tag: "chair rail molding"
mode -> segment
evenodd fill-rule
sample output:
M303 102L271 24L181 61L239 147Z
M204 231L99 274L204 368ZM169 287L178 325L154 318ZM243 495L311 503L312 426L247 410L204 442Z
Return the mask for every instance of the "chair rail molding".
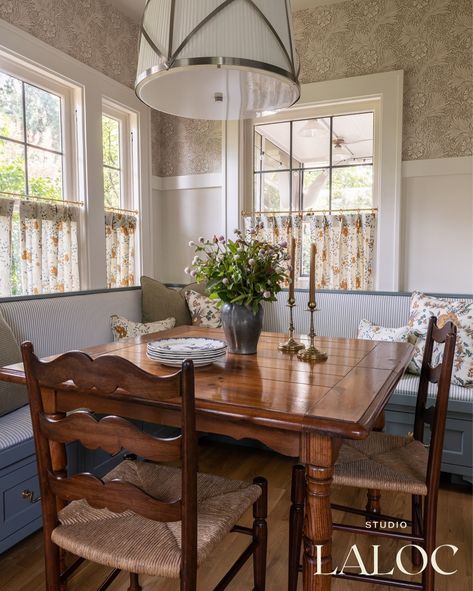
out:
M223 178L221 173L206 173L202 174L197 174L167 177L152 176L152 189L158 191L187 190L194 189L217 188L222 186L223 182Z
M419 177L446 176L451 175L473 175L473 156L466 156L464 157L459 157L432 159L408 161L403 161L402 166L402 178Z

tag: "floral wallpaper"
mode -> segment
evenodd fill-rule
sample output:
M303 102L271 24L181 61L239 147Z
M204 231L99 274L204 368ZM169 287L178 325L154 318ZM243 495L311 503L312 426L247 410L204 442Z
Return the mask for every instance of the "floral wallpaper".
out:
M138 52L139 26L104 0L0 0L0 18L24 30L45 42L127 86L133 87L135 78ZM160 176L170 176L216 172L221 171L221 124L174 117L154 111L152 115L152 150L153 174Z
M296 43L301 60L301 82L306 83L400 69L405 71L403 160L411 160L472 155L473 151L473 107L472 0L347 0L341 2L298 11L294 15ZM0 18L16 26L126 85L133 86L136 68L139 26L103 0L0 0ZM160 176L170 176L216 172L221 171L221 123L191 120L153 112L152 121L153 155L153 174Z
M347 0L340 2L298 11L294 15L295 40L301 61L301 83L307 83L356 76L400 69L404 70L403 160L411 160L467 156L473 154L473 27L472 0ZM155 123L154 173L160 176L216 172L221 169L221 129L218 123L194 121L156 113Z
M152 115L153 139L153 174L163 177L220 172L221 168L222 133L222 123L215 121L196 120L172 116L155 110Z
M352 0L344 2L296 12L294 16L296 43L301 60L301 83L307 83L400 69L404 70L404 86L403 160L410 160L467 156L473 154L473 78L472 31L473 17L471 0Z
M115 8L102 0L0 0L0 18L26 31L41 40L118 81L128 86L133 86L136 71L139 27Z

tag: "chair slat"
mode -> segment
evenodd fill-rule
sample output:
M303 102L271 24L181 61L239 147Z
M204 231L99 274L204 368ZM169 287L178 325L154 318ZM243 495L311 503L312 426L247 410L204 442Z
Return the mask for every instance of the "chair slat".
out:
M90 506L99 509L107 509L113 512L120 513L130 509L146 518L157 521L170 522L181 520L181 508L182 504L180 499L170 503L166 503L153 498L134 484L121 480L113 480L105 482L90 474L82 473L66 478L62 478L50 473L48 478L51 491L58 497L68 501L85 499Z
M437 384L439 381L441 375L442 369L442 365L444 364L441 364L435 367L429 367L426 374L426 378L430 383Z
M34 358L32 363L37 378L41 386L56 389L68 382L72 382L81 392L90 392L94 391L98 394L109 395L117 391L133 393L133 397L154 400L165 400L179 395L180 372L165 377L153 376L138 367L126 359L115 356L106 355L94 359L82 352L74 351L60 356L52 361L48 362L41 362Z
M144 433L127 420L116 416L107 416L97 420L89 411L77 411L59 420L40 414L40 426L43 433L48 439L62 443L77 441L89 449L102 449L112 455L123 449L154 461L175 461L181 458L181 436L169 439L161 439Z

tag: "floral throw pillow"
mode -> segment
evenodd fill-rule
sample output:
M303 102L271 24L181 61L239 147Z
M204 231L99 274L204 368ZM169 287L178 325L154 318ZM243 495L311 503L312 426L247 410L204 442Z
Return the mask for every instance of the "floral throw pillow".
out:
M112 315L110 319L113 337L115 342L121 339L129 337L134 337L172 329L175 325L175 318L167 318L167 319L150 323L143 323L131 321L118 315Z
M414 292L411 299L410 312L408 323L410 334L417 336L420 347L416 347L416 354L411 364L416 374L420 372L423 352L422 339L424 344L429 320L431 316L437 317L438 326L442 327L448 320L452 321L457 326L457 340L453 368L452 383L464 387L473 387L473 302L456 299L438 298L418 292ZM441 348L437 347L434 351L433 366L440 362Z
M365 319L360 321L358 329L358 339L398 342L408 342L409 330L407 326L398 328L391 328L379 326Z
M221 312L218 306L218 300L214 300L205 295L204 295L192 290L185 291L185 296L192 319L192 325L208 328L217 328L221 326Z

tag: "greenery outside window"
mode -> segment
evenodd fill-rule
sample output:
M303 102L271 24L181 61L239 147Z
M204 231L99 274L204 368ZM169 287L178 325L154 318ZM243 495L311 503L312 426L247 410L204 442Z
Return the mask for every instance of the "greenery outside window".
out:
M65 191L64 172L63 109L63 97L43 89L0 71L0 191L23 195L40 196L52 199L63 199Z
M104 114L102 118L103 159L104 177L104 198L105 206L109 208L120 208L122 201L122 179L121 156L121 140L122 132L120 120Z
M20 204L26 200L39 203L73 201L77 198L74 158L75 154L73 104L73 89L22 65L4 61L0 63L0 198L15 200L11 221L10 260L10 295L25 295L30 293L30 287L20 280L21 266ZM61 290L63 281L54 282Z
M104 101L102 121L103 167L105 222L107 277L107 287L127 287L135 284L136 278L138 243L138 212L135 206L137 193L135 180L137 176L135 168L136 156L134 152L134 135L133 114L110 103Z

